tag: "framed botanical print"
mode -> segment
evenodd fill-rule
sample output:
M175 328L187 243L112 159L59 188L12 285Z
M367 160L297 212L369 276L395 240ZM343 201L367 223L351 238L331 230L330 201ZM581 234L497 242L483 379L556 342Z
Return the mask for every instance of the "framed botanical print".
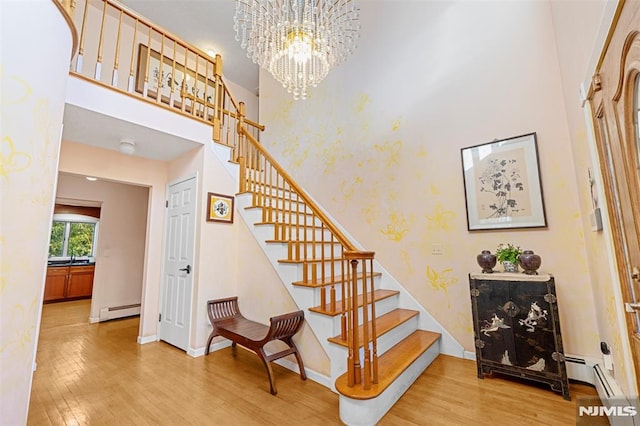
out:
M508 229L547 227L539 167L536 133L522 135L461 149L468 230Z

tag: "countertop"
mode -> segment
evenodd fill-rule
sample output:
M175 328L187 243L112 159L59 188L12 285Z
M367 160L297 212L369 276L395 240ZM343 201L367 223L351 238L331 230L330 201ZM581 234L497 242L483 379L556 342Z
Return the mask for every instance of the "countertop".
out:
M95 261L89 262L91 261L76 261L72 262L68 261L50 261L48 262L47 263L47 267L57 267L78 266L91 266L95 265Z

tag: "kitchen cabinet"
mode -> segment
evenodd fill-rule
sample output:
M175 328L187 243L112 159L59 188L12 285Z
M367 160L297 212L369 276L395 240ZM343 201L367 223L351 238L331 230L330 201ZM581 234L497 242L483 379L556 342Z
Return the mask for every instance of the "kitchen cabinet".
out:
M472 308L478 378L484 378L484 374L499 373L549 384L552 390L561 393L565 399L570 400L568 380L559 319L554 277L549 274L529 275L513 273L501 273L485 274L469 274L470 293Z
M47 272L44 295L44 302L49 302L88 298L92 296L93 281L95 264L71 265L51 266L47 267Z

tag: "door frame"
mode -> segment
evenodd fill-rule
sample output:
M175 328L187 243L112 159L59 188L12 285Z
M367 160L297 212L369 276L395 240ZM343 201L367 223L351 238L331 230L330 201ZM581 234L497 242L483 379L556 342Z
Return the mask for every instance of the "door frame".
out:
M191 346L194 322L193 314L194 310L194 301L196 297L195 287L197 282L199 263L197 259L197 249L196 238L199 229L200 215L200 184L199 173L190 174L170 181L166 184L165 193L165 210L163 226L163 243L161 269L161 277L159 289L158 305L157 332L157 340L161 341L161 331L162 323L159 318L162 308L164 300L164 295L166 260L169 239L167 234L168 230L169 217L167 213L168 209L168 202L170 187L177 184L193 179L195 179L195 200L193 248L193 266L191 299L188 312L189 320L188 341L186 353L193 351Z
M632 301L631 286L634 286L630 271L627 250L628 245L625 241L630 233L637 234L640 221L634 220L630 223L622 212L626 204L636 206L635 194L628 190L630 176L627 157L620 163L620 154L628 150L632 139L635 147L636 131L633 121L629 129L629 114L636 114L631 110L635 107L629 100L630 92L634 91L636 77L640 72L640 67L636 67L632 72L627 72L626 59L631 47L631 40L638 37L638 33L624 30L623 43L619 44L621 40L620 35L616 34L625 4L625 0L619 0L615 12L591 79L586 98L589 102L590 108L589 116L594 130L593 138L600 181L606 202L603 218L609 226L609 244L613 284L620 297L616 296L617 309L624 318L619 328L622 335L622 343L628 352L624 357L632 371L628 371L634 376L628 378L630 386L634 382L636 389L640 389L640 356L634 353L634 348L640 347L640 341L632 332L636 329L633 317L625 312L624 302ZM617 87L608 86L607 96L598 94L603 89L601 75L603 65L611 65L615 60L619 61L617 70L608 69L610 77L613 71L618 71L618 75L614 76ZM616 106L622 107L625 121L621 122ZM621 51L610 51L612 41L618 43L615 47ZM623 207L619 205L621 197L626 197ZM625 96L623 103L618 103L623 95ZM633 242L631 251L638 252L634 246ZM612 84L611 78L605 83ZM625 231L624 226L632 228ZM616 55L613 59L607 55ZM613 161L612 156L619 157Z

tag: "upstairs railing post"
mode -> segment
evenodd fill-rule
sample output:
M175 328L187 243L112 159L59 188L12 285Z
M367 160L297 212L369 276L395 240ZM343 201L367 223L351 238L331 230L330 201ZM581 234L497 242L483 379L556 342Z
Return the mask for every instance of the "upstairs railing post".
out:
M83 64L84 53L85 37L87 19L88 7L88 0L85 0L81 29L80 36L80 40L78 54L76 61L76 66L75 68L76 72L81 73Z
M246 109L244 102L239 102L237 114L237 134L239 135L238 146L236 147L237 153L237 160L240 166L239 183L239 192L241 193L247 190L245 149L247 148L243 142L246 138L243 132L245 124L244 121ZM214 133L215 131L215 125L214 127Z
M224 91L221 78L222 76L222 67L223 65L221 55L217 54L215 56L215 68L214 72L215 78L215 90L213 126L213 140L220 143L221 137L222 98Z

